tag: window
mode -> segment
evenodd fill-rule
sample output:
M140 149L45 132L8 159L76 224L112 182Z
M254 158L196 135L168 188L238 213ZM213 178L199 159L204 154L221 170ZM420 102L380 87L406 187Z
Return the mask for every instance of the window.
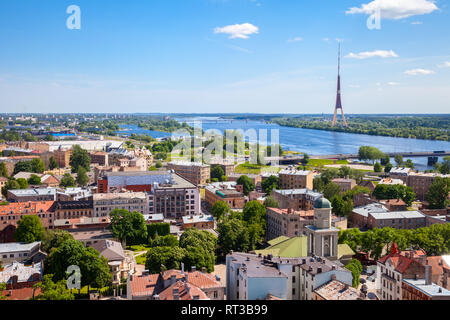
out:
M295 283L296 281L296 279L294 275L292 278L292 282Z
M214 291L214 295L213 293L214 298L218 298L218 292L216 291Z

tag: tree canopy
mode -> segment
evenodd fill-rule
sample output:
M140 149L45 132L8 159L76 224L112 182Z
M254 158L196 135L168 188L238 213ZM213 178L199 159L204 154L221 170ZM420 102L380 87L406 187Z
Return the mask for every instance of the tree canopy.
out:
M133 244L138 244L147 243L147 228L145 220L142 214L138 212L130 212L124 209L114 209L110 214L111 222L110 226L113 233L120 241L128 245Z
M25 215L18 221L18 225L17 229L15 233L15 240L18 242L30 243L41 240L43 236L45 230L38 216L34 215Z
M73 145L73 150L72 154L70 158L70 165L72 168L72 173L77 173L80 167L83 167L88 173L90 170L90 166L91 160L88 152L80 147L79 145L75 145L74 147Z
M243 175L237 180L237 184L243 186L243 191L245 195L248 195L251 191L255 190L255 186L252 180L248 176L244 175Z
M211 211L211 212L214 217L217 221L219 221L223 220L223 219L230 210L230 208L226 202L222 201L218 201L212 206Z
M447 207L450 203L448 197L450 190L450 178L436 177L430 187L427 194L425 196L425 200L428 201L431 209L443 209Z
M263 190L266 194L270 194L272 191L272 190L280 188L279 187L279 181L278 177L274 176L270 176L270 177L263 180L261 184Z

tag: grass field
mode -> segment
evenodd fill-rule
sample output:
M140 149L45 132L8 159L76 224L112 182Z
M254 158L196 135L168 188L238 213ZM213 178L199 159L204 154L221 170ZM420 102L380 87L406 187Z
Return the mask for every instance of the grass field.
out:
M132 246L127 246L127 248L125 249L135 252L144 251L148 251L150 247L149 245L134 245Z
M347 160L341 160L323 159L310 159L308 165L308 167L317 167L321 166L330 165L336 164L345 165L349 164Z
M264 172L278 173L280 170L280 168L276 167L262 165L250 164L248 162L243 164L238 165L235 169L235 173L242 174L258 174Z
M146 254L145 254L135 257L136 261L136 263L141 265L145 265L146 261Z

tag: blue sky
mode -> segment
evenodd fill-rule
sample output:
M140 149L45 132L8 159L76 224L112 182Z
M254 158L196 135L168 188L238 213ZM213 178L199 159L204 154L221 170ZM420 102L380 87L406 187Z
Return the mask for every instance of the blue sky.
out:
M344 110L348 113L449 113L450 86L450 18L447 0L232 0L108 0L41 0L1 0L0 5L0 112L212 112L305 113L331 113L334 107L338 40L342 42L342 86ZM81 30L68 30L66 8L75 4L81 9ZM366 21L372 13L371 8L380 8L381 29L369 30Z

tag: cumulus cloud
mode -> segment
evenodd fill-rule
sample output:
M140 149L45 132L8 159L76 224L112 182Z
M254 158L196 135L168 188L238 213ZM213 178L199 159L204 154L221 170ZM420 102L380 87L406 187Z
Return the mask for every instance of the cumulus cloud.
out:
M388 82L388 85L391 86L396 86L400 84L401 83L395 82Z
M413 76L420 75L428 75L435 74L435 72L431 70L424 69L420 69L421 68L417 69L406 70L404 73L404 74Z
M250 35L259 33L259 28L249 23L243 23L245 24L240 24L230 25L223 27L218 27L214 29L214 33L217 34L228 34L230 39L237 39L235 38L244 39L248 39Z
M397 58L398 56L394 51L390 50L389 51L385 50L377 50L373 51L370 51L362 52L355 54L356 53L351 53L346 56L348 58L361 59L376 58L374 57L385 58Z
M346 14L364 14L371 15L379 11L382 19L394 19L396 20L418 15L428 14L438 10L434 0L375 0L363 5L362 3L361 7L353 7L346 11Z

